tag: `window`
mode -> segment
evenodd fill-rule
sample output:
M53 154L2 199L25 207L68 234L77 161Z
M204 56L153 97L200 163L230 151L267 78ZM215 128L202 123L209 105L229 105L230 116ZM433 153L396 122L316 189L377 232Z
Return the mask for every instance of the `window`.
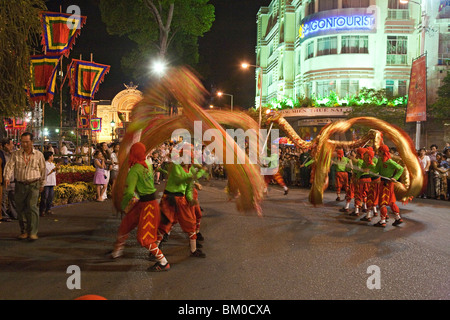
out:
M312 96L312 82L310 82L306 84L306 96L307 98L311 98Z
M403 96L407 95L408 90L407 89L407 80L399 80L398 83L398 96Z
M398 0L388 0L388 9L393 9L408 10L408 3L403 4Z
M341 43L341 53L368 53L368 36L342 36Z
M364 8L369 7L370 3L370 0L342 0L342 8Z
M388 36L387 41L387 58L386 65L407 65L407 36Z
M316 96L320 98L328 97L329 96L331 92L336 92L336 81L334 80L327 80L325 81L317 81L317 89Z
M308 3L307 7L307 11L305 15L306 16L310 15L315 13L315 0L312 0Z
M305 60L310 58L314 57L314 41L310 41L307 45L306 49Z
M394 93L394 81L392 80L386 80L386 96L389 97L393 97Z
M359 92L359 80L341 80L340 97L352 96L358 94Z
M320 0L319 2L319 6L318 10L319 12L322 11L330 10L334 9L338 9L338 0Z
M396 0L389 0L388 3L388 14L387 19L390 20L409 20L409 16L408 3L404 4L400 3L400 1Z
M317 40L317 56L333 54L337 54L337 38L338 37L335 36L331 37L325 37Z

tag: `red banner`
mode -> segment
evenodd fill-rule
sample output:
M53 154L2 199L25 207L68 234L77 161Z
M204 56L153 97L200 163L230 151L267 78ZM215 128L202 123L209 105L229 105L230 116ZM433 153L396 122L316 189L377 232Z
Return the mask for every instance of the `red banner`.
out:
M406 122L426 121L427 87L427 74L426 55L424 55L413 61L411 71L409 88L407 108L406 115Z
M64 13L50 12L41 12L40 15L42 23L42 44L47 54L52 55L64 55L68 57L77 37L85 23L87 18L84 16L73 15Z

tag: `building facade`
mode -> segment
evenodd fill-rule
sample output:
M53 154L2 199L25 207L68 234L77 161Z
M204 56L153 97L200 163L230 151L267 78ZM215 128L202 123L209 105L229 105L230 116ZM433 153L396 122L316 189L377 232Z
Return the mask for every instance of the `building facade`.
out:
M268 7L261 7L257 15L257 32L256 65L261 67L256 69L257 84L255 106L259 106L261 92L263 105L275 99L306 97L324 98L334 91L341 99L358 93L361 88L386 89L386 94L394 96L405 96L408 92L412 61L423 53L427 55L427 73L428 104L436 100L436 91L447 72L450 59L450 7L440 8L440 0L418 0L403 4L398 0L273 0ZM261 91L258 85L258 76L262 71Z

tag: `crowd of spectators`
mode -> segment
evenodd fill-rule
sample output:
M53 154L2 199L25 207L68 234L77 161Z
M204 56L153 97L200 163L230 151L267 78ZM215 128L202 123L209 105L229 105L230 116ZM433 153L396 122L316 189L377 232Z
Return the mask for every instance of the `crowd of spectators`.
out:
M418 149L418 156L426 177L423 191L418 197L445 200L450 200L448 184L450 179L450 142L442 148L433 143L430 147ZM312 158L308 150L303 150L292 145L280 145L279 168L285 182L289 187L311 188L311 172L312 166L303 166ZM55 161L64 164L94 165L94 155L97 150L102 151L107 167L112 170L112 183L115 178L118 168L117 164L113 164L111 157L115 158L115 143L109 144L105 143L89 145L85 143L71 152L63 142L60 150L54 148L49 144L44 145L44 151L51 151L55 153ZM165 169L170 161L170 158L175 142L167 141L149 153L148 158L153 164L155 171L155 184L159 184L167 178L165 173L156 172L157 167ZM216 163L214 151L210 151L203 146L202 151L203 164L207 167L210 179L228 179L225 165ZM330 167L328 189L335 190L334 166ZM395 148L391 148L393 155L398 155ZM348 149L346 155L350 153Z

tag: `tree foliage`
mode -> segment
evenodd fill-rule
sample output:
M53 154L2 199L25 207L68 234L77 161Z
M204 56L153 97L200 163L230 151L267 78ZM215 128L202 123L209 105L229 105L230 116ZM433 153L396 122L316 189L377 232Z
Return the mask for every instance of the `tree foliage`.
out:
M443 84L439 87L437 92L438 98L435 103L429 106L427 112L427 117L437 120L450 120L450 73L447 73L446 77L443 80Z
M47 9L44 0L21 0L19 1L1 1L0 6L0 114L4 117L17 116L21 116L23 112L28 107L28 99L25 89L29 87L31 75L29 62L30 54L35 46L39 45L40 26L39 11Z
M215 18L213 5L208 4L209 0L136 0L132 1L124 0L100 0L100 7L103 21L107 27L107 31L112 35L125 36L136 43L136 48L130 50L129 54L122 58L123 69L128 72L133 72L135 76L139 78L145 75L146 68L142 67L149 65L150 61L156 57L163 57L173 65L182 64L194 65L199 61L198 48L198 37L209 31Z

